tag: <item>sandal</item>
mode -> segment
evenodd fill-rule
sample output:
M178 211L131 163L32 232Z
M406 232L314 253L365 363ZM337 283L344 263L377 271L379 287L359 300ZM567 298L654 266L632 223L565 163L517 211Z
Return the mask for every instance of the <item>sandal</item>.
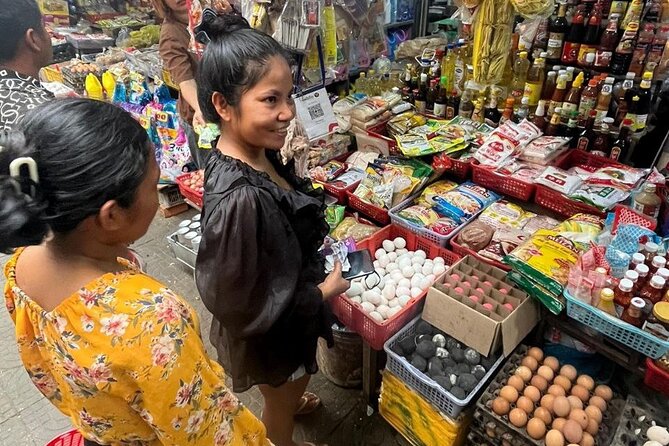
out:
M309 392L305 392L301 398L297 409L295 413L296 416L312 414L321 404L321 400L316 394Z

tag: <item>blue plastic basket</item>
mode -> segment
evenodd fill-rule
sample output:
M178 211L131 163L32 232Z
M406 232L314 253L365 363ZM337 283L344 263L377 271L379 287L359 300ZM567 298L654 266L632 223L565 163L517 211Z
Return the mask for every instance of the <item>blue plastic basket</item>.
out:
M455 397L429 377L411 365L407 360L391 350L394 345L406 337L415 334L417 325L421 318L419 315L385 343L384 349L388 356L386 368L410 387L418 392L443 413L455 420L463 410L477 400L485 385L497 371L505 357L501 355L474 389L462 400Z
M564 295L567 302L567 315L571 318L586 325L603 334L653 359L657 359L663 356L669 349L669 341L664 341L649 333L631 325L603 311L575 298L565 291Z

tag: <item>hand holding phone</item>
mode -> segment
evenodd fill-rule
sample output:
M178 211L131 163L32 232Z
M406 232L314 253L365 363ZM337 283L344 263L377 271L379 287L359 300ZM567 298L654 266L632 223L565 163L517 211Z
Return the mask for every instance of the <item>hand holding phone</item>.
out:
M350 286L349 281L342 277L342 267L341 262L337 260L333 269L322 283L318 286L323 295L323 300L328 300L345 292Z

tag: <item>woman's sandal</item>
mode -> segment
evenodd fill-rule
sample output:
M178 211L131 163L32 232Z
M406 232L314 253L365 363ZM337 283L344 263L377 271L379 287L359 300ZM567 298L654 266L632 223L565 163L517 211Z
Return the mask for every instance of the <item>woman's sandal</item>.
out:
M297 409L295 413L296 416L307 415L313 413L321 404L321 400L318 396L313 393L309 392L305 392L301 398L300 402Z

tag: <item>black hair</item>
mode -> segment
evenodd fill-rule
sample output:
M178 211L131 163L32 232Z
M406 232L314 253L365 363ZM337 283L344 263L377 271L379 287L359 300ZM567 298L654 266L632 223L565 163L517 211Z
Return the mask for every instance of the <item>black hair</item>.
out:
M60 99L42 105L28 112L16 130L0 134L0 251L6 252L16 247L39 244L51 230L54 234L71 232L85 219L98 213L104 203L113 199L126 208L133 204L138 187L145 178L150 158L153 154L146 131L126 112L111 104L88 99ZM32 157L37 164L39 177L38 184L33 184L25 174L13 179L9 174L9 163L20 157Z
M0 63L12 60L16 55L20 40L24 40L26 32L30 29L38 31L43 29L41 12L35 0L0 0L0 27L3 36L0 40Z
M283 57L288 63L291 59L289 53L272 37L260 31L251 28L248 22L239 14L230 13L213 17L203 22L201 29L205 32L209 39L199 66L197 78L199 104L205 119L210 122L219 122L220 118L212 102L212 95L216 92L221 93L227 103L233 106L237 106L242 94L255 86L266 72L268 60L275 56Z

